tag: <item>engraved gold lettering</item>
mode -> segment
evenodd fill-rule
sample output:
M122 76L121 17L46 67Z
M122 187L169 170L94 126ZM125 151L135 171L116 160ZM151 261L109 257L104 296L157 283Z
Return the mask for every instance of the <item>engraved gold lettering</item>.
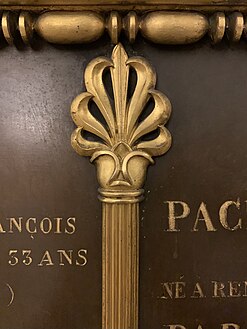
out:
M236 202L232 201L227 201L220 207L219 214L219 218L222 225L225 229L233 231L237 230L242 228L242 219L240 218L238 218L238 222L234 227L230 227L228 221L228 208L231 206L235 206L239 211L240 209L240 202L239 197Z
M222 282L214 281L212 281L213 285L213 297L216 298L222 297L226 297L224 290L225 286Z
M50 218L46 217L42 219L40 223L40 228L43 233L46 234L50 233L52 229L52 220L51 222ZM45 229L46 226L46 231Z
M19 257L14 256L17 254L18 250L9 250L10 261L9 259L8 264L12 266L13 266L17 265L19 261L18 258Z
M20 232L22 232L22 219L24 218L20 217L19 216L18 221L14 218L7 218L8 221L9 219L9 233L13 233L13 227L14 227Z
M87 264L87 260L86 256L87 254L87 250L83 249L80 249L78 252L78 257L79 257L81 261L80 263L77 259L76 261L76 265L81 266L85 266Z
M54 264L51 257L50 252L47 250L46 250L39 264L38 265L38 266L42 266L47 265L45 266L50 266L54 265Z
M25 256L25 257L22 262L27 266L29 266L32 262L32 257L30 256L31 254L31 250L22 250L22 255Z
M163 293L161 298L168 299L168 298L175 299L181 299L186 297L184 290L185 286L186 286L185 282L164 282L166 283L162 283L163 291Z
M205 223L207 231L216 231L216 230L213 225L208 212L206 204L203 202L202 202L199 207L197 214L195 223L192 231L198 231L197 224L198 226L199 221L201 221Z
M196 284L194 288L194 290L191 296L191 298L201 298L206 297L203 292L202 288L199 282L197 283Z
M71 265L72 265L73 257L73 250L57 250L58 254L59 252L59 257L60 261L59 265L65 265L63 261L63 258L66 259L67 262Z
M185 286L185 282L175 282L175 299L185 298L186 297L185 295L184 288Z
M25 231L31 234L35 234L41 232L45 234L52 233L60 234L62 233L71 234L75 233L76 229L75 222L76 224L76 218L72 217L65 219L61 217L57 217L53 218L45 217L41 220L34 217L25 218L21 217L16 218L12 217L8 217L10 218L5 218L6 224L2 221L0 224L0 233L10 233L12 234L17 232L21 233Z
M54 233L60 234L61 232L62 234L61 228L61 224L62 218L55 218L56 222L56 228Z
M32 234L37 233L36 222L36 218L28 218L26 222L26 228L27 232ZM30 222L33 222L34 227L33 228L31 231Z
M6 233L6 232L3 227L1 223L0 224L0 233Z
M162 283L163 293L161 298L167 299L170 298L172 299L173 297L173 282L164 282L166 283Z
M168 209L169 213L168 217L169 221L169 227L167 231L172 232L177 232L181 230L176 227L176 220L186 218L190 213L190 209L187 203L186 203L182 201L166 201L165 203L169 204L168 205ZM180 209L182 206L182 212L180 215L176 215L175 207L176 205L180 206Z
M76 218L72 217L71 217L67 219L67 223L68 227L72 230L67 230L69 229L65 228L65 233L69 234L73 234L75 232L76 228L75 224L76 220Z
M38 266L51 265L58 265L63 266L67 264L69 265L84 266L88 263L87 256L87 249L80 249L76 252L71 250L60 249L56 251L59 256L59 262L57 263L53 261L53 256L51 252L47 249L43 254L40 263L38 263ZM31 255L33 250L27 249L19 250L9 250L9 257L8 264L12 266L19 264L24 264L25 266L29 266L34 263L34 259Z
M239 282L233 281L229 281L229 296L227 297L239 297L241 296L241 292L240 287L241 289L241 283Z

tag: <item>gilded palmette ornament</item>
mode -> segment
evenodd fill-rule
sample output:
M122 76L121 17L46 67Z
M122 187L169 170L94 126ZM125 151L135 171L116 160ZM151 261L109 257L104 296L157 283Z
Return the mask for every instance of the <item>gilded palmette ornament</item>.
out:
M122 189L127 190L139 189L143 185L147 166L153 162L152 157L164 154L169 148L171 144L171 135L164 126L171 114L171 104L167 97L155 89L156 77L154 70L144 58L136 57L128 58L124 49L120 43L113 50L112 59L101 57L94 59L87 67L85 73L85 83L87 91L76 97L71 106L71 115L77 127L72 136L72 147L81 155L91 157L91 162L96 163L98 179L101 188L115 190ZM110 70L114 97L114 103L112 104L103 82L103 75L106 70ZM129 73L132 68L137 74L137 81L133 95L128 101L127 97L129 82ZM152 111L141 123L139 119L150 97L154 102L154 107ZM96 119L90 112L90 102L95 103L104 119L105 124ZM144 136L157 129L159 134L154 140L141 140ZM96 135L100 141L87 140L83 135L87 131Z
M138 57L128 57L122 45L118 44L114 49L111 58L100 57L92 60L85 70L85 81L86 91L76 97L71 106L71 115L78 128L72 133L72 146L79 155L91 157L91 162L96 164L98 181L100 186L99 192L103 207L102 260L103 264L102 289L102 329L138 329L138 287L139 277L138 273L139 263L139 202L143 197L143 188L147 167L154 162L152 157L164 154L171 147L171 135L164 126L169 118L171 111L171 104L167 97L155 89L156 77L154 70L144 58ZM110 74L113 100L108 93L105 78L106 71ZM132 70L136 75L136 82L134 90L130 92L130 79ZM146 107L150 100L154 101L152 110L149 114L144 115ZM98 111L98 120L91 108L93 102L96 106ZM155 130L156 134L154 138L145 138ZM91 133L91 138L87 138L87 133Z

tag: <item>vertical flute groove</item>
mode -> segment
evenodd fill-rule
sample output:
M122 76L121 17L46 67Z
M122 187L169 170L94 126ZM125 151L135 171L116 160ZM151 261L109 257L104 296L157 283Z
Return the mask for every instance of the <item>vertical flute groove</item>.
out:
M125 204L115 203L117 204L103 203L103 255L103 288L102 296L103 300L102 325L103 329L138 329L138 323L137 319L138 315L138 259L139 261L138 248L139 233L138 226L138 213L139 203Z

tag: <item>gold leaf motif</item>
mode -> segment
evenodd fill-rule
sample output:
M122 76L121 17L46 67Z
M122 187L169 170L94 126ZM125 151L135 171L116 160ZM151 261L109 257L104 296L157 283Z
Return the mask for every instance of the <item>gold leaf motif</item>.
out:
M153 69L145 59L140 57L129 58L122 45L118 44L113 51L111 59L100 57L93 60L89 63L85 71L85 81L86 91L76 97L71 106L71 114L77 128L72 135L72 146L78 154L91 157L91 161L96 163L98 179L101 187L107 189L140 189L145 181L146 170L149 164L153 162L152 157L164 154L171 147L171 136L169 132L164 126L168 120L171 112L171 104L167 97L155 89L156 75ZM104 75L106 71L110 72L114 99L112 101L106 89ZM134 70L136 74L136 84L132 96L128 100L128 90L130 82L130 70ZM150 114L141 121L140 117L151 98L154 104ZM95 103L102 119L100 121L91 111L91 102ZM155 131L159 131L157 137L147 140L145 136ZM95 136L95 141L84 136L87 131Z

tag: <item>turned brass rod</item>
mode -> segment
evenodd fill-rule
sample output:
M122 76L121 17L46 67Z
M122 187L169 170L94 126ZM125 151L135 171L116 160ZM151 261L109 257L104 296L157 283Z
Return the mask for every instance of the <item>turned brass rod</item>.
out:
M106 15L94 10L90 6L90 10L74 11L49 11L36 15L30 11L15 12L13 11L5 11L0 14L0 41L4 39L10 44L18 44L17 40L21 39L26 44L33 44L37 35L48 42L55 44L81 44L93 42L101 38L106 31L111 39L112 43L117 44L121 35L125 33L130 43L134 42L138 33L151 42L159 44L191 44L201 40L207 34L213 43L218 43L226 36L230 42L238 42L247 35L246 18L244 12L234 11L236 12L226 14L221 11L216 11L212 14L199 11L170 11L158 10L146 13L135 11L124 12L112 10Z

